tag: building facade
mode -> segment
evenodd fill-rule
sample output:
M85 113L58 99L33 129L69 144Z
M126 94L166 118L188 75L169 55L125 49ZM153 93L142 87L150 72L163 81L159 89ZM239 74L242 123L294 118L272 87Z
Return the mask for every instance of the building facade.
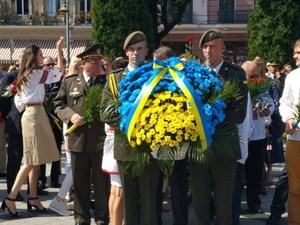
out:
M194 40L193 43L192 53L197 56L203 59L203 56L198 44L203 33L209 29L214 28L220 29L224 34L226 49L225 55L231 58L236 64L247 59L247 26L248 18L254 7L255 0L192 0L191 5L187 8L186 15L183 19L183 23L177 26L162 40L162 44L170 45L177 53L183 53L187 41L187 37L192 36Z
M66 27L66 15L60 13L59 9L65 5L69 6L69 28L70 50L70 57L77 54L90 45L92 41L91 0L53 0L2 0L0 4L0 49L0 63L9 63L13 62L17 59L23 48L31 44L35 44L39 46L43 49L45 55L53 56L55 53L55 43L59 36L66 36L67 31ZM162 44L172 47L178 55L184 52L185 45L187 42L187 37L193 36L193 54L201 58L203 57L198 45L200 38L205 31L211 28L217 28L222 30L225 36L226 48L225 54L237 63L246 59L247 51L247 35L246 26L249 14L253 9L255 0L192 0L185 12L181 24L174 27L172 31L162 39Z

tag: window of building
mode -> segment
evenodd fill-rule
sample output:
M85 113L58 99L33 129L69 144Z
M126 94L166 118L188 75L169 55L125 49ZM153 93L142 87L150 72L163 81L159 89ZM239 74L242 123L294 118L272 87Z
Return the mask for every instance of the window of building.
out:
M234 10L235 0L220 0L219 4L218 21L220 23L233 23L234 21Z
M239 41L241 42L225 42L226 49L224 53L225 55L226 56L230 58L234 63L239 64L242 62L247 60L247 56L248 50L247 42L243 41Z
M61 8L61 7L64 3L63 0L48 0L47 11L48 16L53 16L55 15L57 10Z
M174 19L177 15L182 3L180 1L176 0L170 0L168 3L168 20L170 21ZM193 11L192 0L187 6L183 14L182 18L181 23L192 23L193 19Z
M14 3L16 3L16 14L23 15L24 15L28 14L29 10L29 0L18 0Z
M79 3L79 10L85 12L87 12L91 10L91 0L80 0Z

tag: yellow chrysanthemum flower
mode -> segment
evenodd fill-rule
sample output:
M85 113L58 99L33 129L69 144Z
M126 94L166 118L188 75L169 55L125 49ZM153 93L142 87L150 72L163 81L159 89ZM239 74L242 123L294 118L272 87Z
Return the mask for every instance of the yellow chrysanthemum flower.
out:
M150 144L150 149L155 150L158 145L173 147L177 147L182 141L195 141L198 137L195 120L191 108L188 104L188 100L183 94L173 93L170 91L165 91L160 93L156 93L152 96L155 98L149 98L146 102L144 109L143 109L134 129L132 137L135 138L134 145L140 145L144 141Z

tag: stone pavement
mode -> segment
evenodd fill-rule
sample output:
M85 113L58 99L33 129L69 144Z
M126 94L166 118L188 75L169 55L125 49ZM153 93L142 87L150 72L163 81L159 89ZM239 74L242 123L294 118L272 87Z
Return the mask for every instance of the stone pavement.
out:
M46 224L49 225L73 225L74 221L73 216L68 216L64 217L50 211L46 213L41 213L27 212L27 207L26 202L17 202L17 208L21 215L21 217L13 220L6 209L5 212L0 212L0 224L3 225L21 224L40 225ZM267 187L267 191L268 195L264 196L261 196L262 203L262 207L266 213L264 214L251 214L247 213L247 205L245 199L245 192L243 192L242 207L242 212L240 221L240 225L261 225L266 224L266 220L270 214L270 207L272 200L273 195L276 182L285 164L274 164L273 169L274 185ZM44 206L47 207L52 199L57 193L59 189L52 188L48 188L45 190L49 191L49 194L45 196L39 196ZM6 195L6 182L5 178L0 178L0 200L1 204ZM172 225L172 212L162 212L163 217L164 225ZM189 209L189 225L196 225L194 218L194 214L192 206L190 204ZM287 224L287 213L285 213L281 219L278 224L283 225ZM26 189L27 191L27 185L23 185L21 190L21 194L25 197L27 196ZM64 174L65 155L62 153L62 173ZM47 172L48 180L49 182L50 165L47 165ZM72 208L72 203L68 203L68 207ZM61 175L61 182L65 175ZM91 224L95 224L93 220ZM168 206L171 206L170 201Z

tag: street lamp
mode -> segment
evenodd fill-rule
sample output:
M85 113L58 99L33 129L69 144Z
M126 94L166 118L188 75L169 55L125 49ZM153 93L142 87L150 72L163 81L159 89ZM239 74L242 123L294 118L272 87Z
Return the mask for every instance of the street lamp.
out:
M66 56L66 68L68 68L70 60L70 44L69 29L70 31L69 26L69 1L67 0L63 6L62 4L62 6L58 11L62 13L63 14L65 14L66 30L66 51L67 49Z

